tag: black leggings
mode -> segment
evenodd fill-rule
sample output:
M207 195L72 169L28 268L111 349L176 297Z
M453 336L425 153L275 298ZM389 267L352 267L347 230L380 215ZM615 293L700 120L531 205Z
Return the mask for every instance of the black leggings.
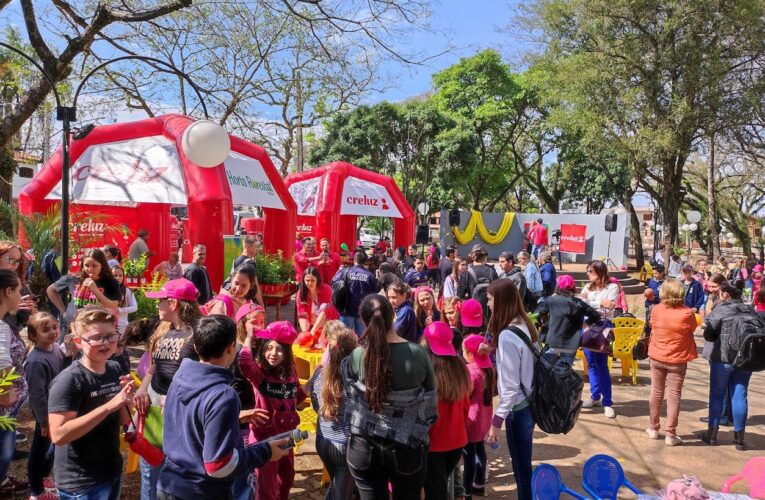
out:
M448 485L450 477L462 454L463 448L442 452L429 452L427 456L427 476L425 484L425 500L441 500L447 498Z
M40 423L36 421L27 467L31 494L37 496L41 495L45 492L44 483L44 478L50 474L53 463L54 453L54 449L50 438L42 436Z
M427 447L423 446L416 448L404 445L389 439L366 436L352 435L349 440L347 455L348 466L358 488L361 500L389 500L388 482L392 487L393 500L405 500L418 499L427 474Z
M471 495L474 486L484 488L485 480L485 473L487 464L487 460L485 448L483 441L468 443L464 449L464 486L467 495Z

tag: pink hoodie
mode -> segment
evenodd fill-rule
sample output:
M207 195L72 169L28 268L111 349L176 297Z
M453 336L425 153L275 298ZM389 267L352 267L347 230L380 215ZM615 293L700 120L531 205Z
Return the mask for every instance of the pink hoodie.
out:
M485 406L483 401L484 381L484 375L481 369L474 363L468 363L467 366L470 376L472 385L472 391L470 399L470 404L467 421L467 428L468 442L472 443L482 441L486 436L491 425L493 413L493 409L492 405Z

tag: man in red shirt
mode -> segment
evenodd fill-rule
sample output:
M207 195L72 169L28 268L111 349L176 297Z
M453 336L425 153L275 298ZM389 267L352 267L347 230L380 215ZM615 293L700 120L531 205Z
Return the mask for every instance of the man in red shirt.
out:
M322 282L329 284L341 265L341 260L340 255L334 252L330 251L330 243L327 238L323 238L320 242L321 251L319 259L315 265L318 269L322 279Z
M295 253L294 258L294 262L296 274L296 280L299 284L302 277L303 273L309 266L317 266L318 262L322 257L316 250L314 241L312 237L305 237L302 241L303 246L301 251Z
M546 227L543 223L543 219L537 219L536 223L529 232L528 237L532 244L532 253L537 260L539 258L539 254L548 244L548 232Z

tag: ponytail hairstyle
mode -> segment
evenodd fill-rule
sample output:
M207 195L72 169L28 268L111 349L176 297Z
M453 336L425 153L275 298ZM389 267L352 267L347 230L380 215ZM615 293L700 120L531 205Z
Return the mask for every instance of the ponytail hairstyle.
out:
M509 325L513 322L519 319L525 323L531 336L532 342L537 342L537 331L531 320L530 320L524 307L517 288L511 279L500 279L491 283L486 292L493 297L493 307L487 330L492 336L492 348L496 350L498 346L500 333Z
M424 335L419 342L428 351L435 377L438 402L453 403L470 396L471 392L471 382L469 373L464 360L459 356L442 356L434 354L430 348L427 340Z
M380 413L389 393L392 374L391 357L390 347L387 341L387 334L393 330L393 322L394 314L393 307L387 299L377 294L370 294L363 299L359 307L359 314L366 327L362 335L366 343L363 362L365 377L364 383L366 387L365 396L372 411Z
M157 342L167 334L173 327L184 330L189 334L188 341L191 341L194 332L200 319L203 317L197 302L186 301L175 298L179 306L178 313L178 317L183 324L183 328L179 328L181 325L174 325L169 322L161 321L154 332L151 336L149 342L149 352L153 353L156 347Z
M321 397L323 404L320 410L321 417L329 421L337 421L339 408L344 396L344 389L340 367L343 360L350 355L358 345L358 339L354 331L348 329L341 321L335 320L330 322L325 326L324 333L329 345L329 362L323 367L324 381L321 393Z

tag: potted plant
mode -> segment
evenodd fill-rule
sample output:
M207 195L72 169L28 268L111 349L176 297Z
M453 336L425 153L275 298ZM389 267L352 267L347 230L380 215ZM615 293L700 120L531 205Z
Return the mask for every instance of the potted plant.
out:
M287 304L297 289L296 285L294 281L295 271L292 260L284 257L281 251L275 254L261 253L256 256L257 277L266 305Z
M123 262L125 277L125 281L127 286L135 287L144 285L146 281L143 275L147 267L147 255L142 255L137 259L127 259Z

